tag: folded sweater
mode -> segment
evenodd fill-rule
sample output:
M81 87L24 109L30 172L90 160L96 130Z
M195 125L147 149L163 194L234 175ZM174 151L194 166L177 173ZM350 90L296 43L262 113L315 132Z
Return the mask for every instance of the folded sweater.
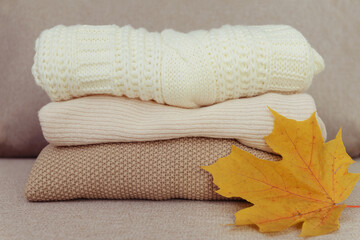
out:
M133 143L117 143L70 147L56 147L49 145L43 149L34 164L27 182L25 193L26 197L29 201L45 201L66 200L82 198L91 199L140 199L163 200L176 198L200 200L221 200L225 198L215 193L216 187L212 182L212 176L199 166L214 164L220 158L229 155L233 145L247 151L260 158L268 160L280 160L279 156L248 148L236 141L228 139L194 138L181 138L170 140Z
M252 26L223 26L217 29L193 31L185 34L168 29L159 33L149 32L144 29L135 29L130 26L119 27L115 25L101 26L78 25L67 27L61 25L44 31L36 41L34 62L32 72L38 85L44 89L53 101L67 100L76 97L95 94L108 94L150 100L171 105L192 108L221 102L225 100L258 95L270 91L293 93L303 91L310 86L313 76L324 69L323 59L309 44L301 33L291 27L282 25Z
M245 145L266 151L271 151L263 139L272 132L274 119L268 108L268 106L288 118L299 120L306 120L316 109L313 98L307 94L284 95L273 93L268 93L261 96L231 100L210 106L196 109L186 109L158 104L151 101L142 101L123 97L97 96L92 96L60 102L52 102L42 108L39 113L40 122L45 138L52 144L60 146L80 145L113 142L129 142L148 141L187 137L235 138ZM326 139L326 130L323 122L318 118L319 123L324 139Z

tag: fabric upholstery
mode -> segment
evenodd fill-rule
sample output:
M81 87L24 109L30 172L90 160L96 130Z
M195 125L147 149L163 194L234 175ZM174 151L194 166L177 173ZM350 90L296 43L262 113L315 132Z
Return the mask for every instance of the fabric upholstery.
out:
M2 0L0 6L0 128L0 156L36 156L46 144L41 132L36 112L44 105L50 101L45 92L35 84L31 71L33 61L35 40L43 30L59 24L71 25L78 24L104 25L109 24L125 25L130 24L136 28L143 27L151 31L160 31L166 28L172 28L178 31L186 32L196 29L208 29L226 24L239 25L287 24L299 30L324 59L326 66L325 70L315 78L309 92L314 97L319 113L328 128L328 139L334 138L339 128L343 127L344 141L348 151L353 156L360 155L360 133L359 108L360 104L359 83L360 69L357 65L360 61L360 19L358 15L360 8L360 1L342 0L292 0L286 1L278 0L264 1L230 0L226 1L206 0L175 0L170 2L166 0L148 1L138 0L80 1L66 0L61 1L43 0L34 1L22 0Z
M249 226L233 227L226 224L233 224L235 219L234 213L252 204L241 201L202 201L180 200L157 201L135 200L116 200L112 201L106 200L85 200L54 202L44 202L40 203L28 202L24 197L24 187L34 160L22 159L0 159L0 239L33 240L63 239L74 240L84 239L93 240L103 239L107 240L114 239L152 239L161 240L170 239L189 240L193 239L226 240L253 239L257 240L276 239L282 240L297 239L300 232L299 226L292 227L282 232L263 234L259 232L256 227ZM340 220L340 229L332 234L314 238L318 240L328 240L360 239L359 224L360 226L359 208L348 208L343 211ZM360 189L359 183L354 189L352 193L345 203L351 205L359 205ZM349 168L353 172L360 172L360 159Z

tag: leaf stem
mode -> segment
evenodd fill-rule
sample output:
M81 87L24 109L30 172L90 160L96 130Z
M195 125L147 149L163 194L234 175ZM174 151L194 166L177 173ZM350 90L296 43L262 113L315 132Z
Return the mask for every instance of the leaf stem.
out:
M346 208L360 208L360 205L345 205Z

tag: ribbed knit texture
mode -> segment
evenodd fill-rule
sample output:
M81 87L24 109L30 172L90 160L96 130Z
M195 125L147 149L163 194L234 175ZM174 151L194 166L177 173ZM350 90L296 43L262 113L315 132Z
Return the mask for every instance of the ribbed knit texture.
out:
M108 94L146 100L154 100L159 103L191 108L212 104L234 98L253 96L271 91L292 93L303 91L310 86L313 76L323 70L324 63L321 57L298 31L288 26L280 25L256 26L226 26L208 31L200 30L185 34L169 29L156 34L142 29L134 29L130 26L119 27L115 25L101 26L78 25L67 27L61 25L44 31L36 41L36 51L32 72L38 85L44 89L53 101L67 100L76 97L95 94Z
M195 136L218 138L235 138L245 145L266 151L271 151L263 139L272 132L274 119L268 107L291 119L306 120L316 109L313 98L307 94L284 95L273 93L269 93L257 97L237 99L197 109L186 109L158 104L154 102L144 101L122 97L98 96L92 96L61 102L52 102L42 108L39 113L39 117L45 139L52 144L60 146L69 145L80 145L113 142L131 142L159 140ZM319 124L325 140L326 138L326 130L323 122L318 118Z
M200 166L212 164L219 158L227 156L231 151L233 145L247 151L260 158L270 160L279 160L279 156L248 148L233 140L202 138L181 138L181 139L135 143L101 144L97 145L70 147L56 147L49 145L41 152L32 169L26 187L25 195L29 201L44 201L65 200L81 198L94 199L140 199L163 200L177 198L201 200L219 200L225 198L214 192L217 188L212 182L212 178L210 174L200 168Z

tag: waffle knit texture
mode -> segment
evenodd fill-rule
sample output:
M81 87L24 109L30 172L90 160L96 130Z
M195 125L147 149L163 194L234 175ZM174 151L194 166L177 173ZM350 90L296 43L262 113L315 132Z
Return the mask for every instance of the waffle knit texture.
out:
M78 25L68 27L60 25L42 32L36 42L34 62L32 72L36 81L47 93L53 101L67 100L76 97L97 94L105 94L150 100L171 105L189 108L193 108L242 97L255 96L269 91L293 93L306 90L310 85L314 75L322 71L324 67L323 59L309 44L302 34L293 28L285 25L245 26L223 26L217 29L193 31L185 34L168 29L160 33L149 32L144 29L135 29L130 26L119 27L115 25L99 26Z
M273 93L268 93L256 97L231 100L210 106L196 109L186 109L158 104L151 101L143 101L122 97L100 96L90 96L62 102L52 102L42 108L39 113L39 117L44 136L51 144L59 146L81 145L114 142L134 142L160 140L187 137L236 138L245 145L270 152L271 150L264 141L264 137L272 132L274 120L268 106L288 118L302 120L309 118L316 108L313 98L307 94L284 95ZM324 124L318 116L318 120L324 139L326 139L326 130Z
M270 160L280 160L279 156L256 150L247 147L234 140L226 139L196 138L181 138L171 140L131 143L117 143L70 147L56 147L49 145L40 153L31 171L26 187L25 194L29 201L45 201L66 200L82 198L91 199L141 199L162 200L178 198L200 200L218 200L227 199L214 192L217 188L212 182L212 178L210 174L199 167L215 163L217 159L229 155L233 145L247 151L260 158Z

